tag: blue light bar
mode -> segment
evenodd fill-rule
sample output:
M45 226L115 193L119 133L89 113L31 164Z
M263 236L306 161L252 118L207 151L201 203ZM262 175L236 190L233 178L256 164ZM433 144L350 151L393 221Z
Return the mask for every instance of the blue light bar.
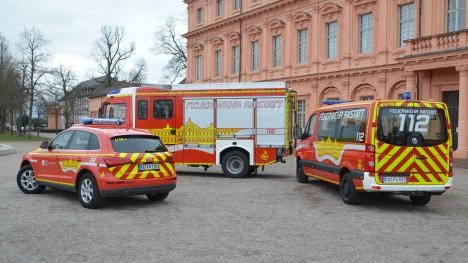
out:
M124 122L124 120L120 119L99 118L98 118L80 118L80 123L84 124L85 125L122 125Z
M411 100L411 92L409 91L404 91L402 94L402 98L405 100Z
M353 102L350 100L324 100L321 102L325 105L331 105L343 103L349 102Z
M109 95L113 95L118 94L120 93L120 89L116 89L111 91L107 94Z

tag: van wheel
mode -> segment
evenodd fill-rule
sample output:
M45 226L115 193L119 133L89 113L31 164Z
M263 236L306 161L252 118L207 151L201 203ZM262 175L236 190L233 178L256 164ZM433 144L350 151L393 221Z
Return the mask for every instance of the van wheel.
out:
M26 165L22 167L21 168L17 175L17 184L21 191L27 194L36 194L40 193L44 191L46 187L38 184L35 178L34 172L32 166L30 165Z
M410 199L413 205L423 206L430 202L431 196L431 194L425 193L422 195L410 195Z
M347 173L343 175L343 176L340 183L340 194L342 199L345 204L347 204L351 205L360 203L361 199L361 195L360 194L356 189L351 176L349 173Z
M79 199L82 205L87 208L92 209L98 208L102 206L103 201L100 195L99 190L95 177L88 173L83 175L79 182L77 191Z
M244 177L249 174L250 168L247 156L243 153L239 151L230 151L223 157L222 162L222 167L223 173L230 177L236 178L240 178Z
M302 164L300 164L300 160L297 161L296 170L296 176L297 182L302 183L308 183L309 178L307 177L309 176L305 175L304 170Z
M151 201L162 201L166 199L168 197L169 193L170 192L166 192L164 193L150 194L146 194L147 198Z

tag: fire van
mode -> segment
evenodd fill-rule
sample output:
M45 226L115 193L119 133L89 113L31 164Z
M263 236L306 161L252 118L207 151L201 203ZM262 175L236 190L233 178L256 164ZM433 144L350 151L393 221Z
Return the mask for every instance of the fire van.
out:
M297 93L286 87L284 82L259 82L255 83L182 84L170 86L148 86L124 88L109 92L100 113L103 117L122 119L124 127L145 129L161 138L164 143L174 155L175 164L207 167L221 164L223 172L229 177L243 177L255 171L260 166L265 166L280 161L285 161L285 156L292 152L293 148Z
M360 192L387 192L408 195L413 204L424 205L430 201L431 195L440 195L453 186L451 125L446 104L430 101L376 100L371 101L340 103L319 108L312 113L296 151L297 165L297 180L301 183L307 182L310 176L340 186L340 195L345 204L354 204L360 201Z

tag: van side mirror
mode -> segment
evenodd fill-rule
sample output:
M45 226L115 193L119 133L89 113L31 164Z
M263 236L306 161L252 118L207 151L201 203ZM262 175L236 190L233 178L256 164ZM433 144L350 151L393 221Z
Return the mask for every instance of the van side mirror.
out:
M297 138L301 138L302 140L303 134L303 130L300 128L296 128L295 133L295 137Z
M40 145L40 148L43 149L49 149L49 141L42 141Z

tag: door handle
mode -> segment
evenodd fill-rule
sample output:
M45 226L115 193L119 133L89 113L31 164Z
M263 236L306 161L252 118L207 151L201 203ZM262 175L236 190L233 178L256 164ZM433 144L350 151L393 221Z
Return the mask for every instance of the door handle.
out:
M417 156L416 159L421 160L425 160L428 158L426 156L422 155L421 156Z

